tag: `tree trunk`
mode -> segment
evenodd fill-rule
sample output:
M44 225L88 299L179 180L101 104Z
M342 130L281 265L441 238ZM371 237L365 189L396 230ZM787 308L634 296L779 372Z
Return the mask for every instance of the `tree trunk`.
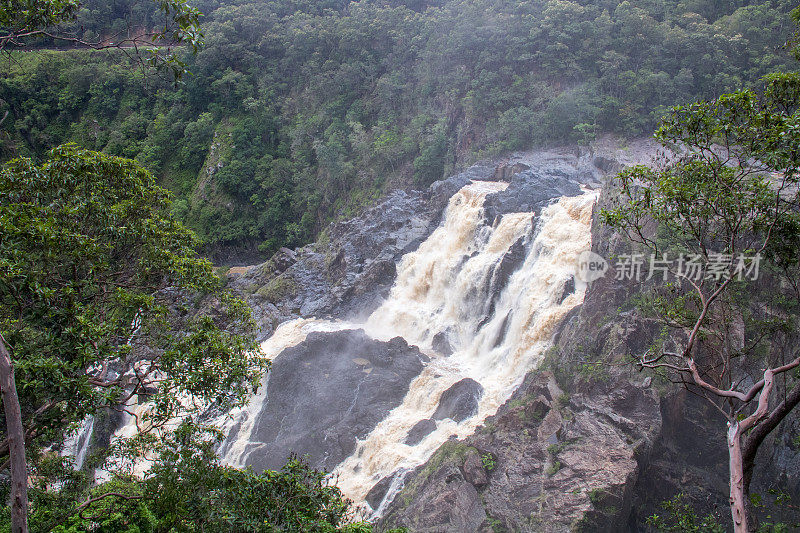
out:
M746 501L744 487L744 473L741 442L742 436L739 421L733 421L729 427L727 437L729 452L729 475L730 495L729 500L735 533L748 533L748 522Z
M797 384L785 397L783 401L770 413L768 417L755 426L744 440L742 448L743 454L744 478L744 486L745 494L749 494L750 484L752 478L756 455L760 446L765 439L785 418L796 406L800 404L800 384Z
M28 503L28 476L25 452L24 430L22 423L21 410L15 384L13 365L2 335L0 335L0 389L5 414L9 446L11 477L11 507L12 533L28 533L27 521Z

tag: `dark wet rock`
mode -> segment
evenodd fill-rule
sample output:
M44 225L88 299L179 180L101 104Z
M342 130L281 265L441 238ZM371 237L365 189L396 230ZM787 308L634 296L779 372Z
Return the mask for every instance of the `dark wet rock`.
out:
M432 348L439 353L446 356L452 355L453 351L452 347L449 341L448 334L446 331L442 331L436 334L435 334L432 340Z
M384 498L390 487L394 477L394 474L384 477L373 486L367 494L365 499L372 509L377 509L381 502Z
M552 407L552 401L547 399L543 394L539 394L535 399L528 401L524 407L524 416L533 420L543 420Z
M498 330L497 335L493 342L492 347L495 348L502 345L506 338L508 331L509 326L513 311L509 311L504 318Z
M441 420L449 418L457 422L463 421L477 413L478 409L478 403L483 394L483 387L477 382L469 378L466 378L459 381L443 392L439 400L439 404L433 415L433 420Z
M486 280L483 287L473 295L477 305L483 305L483 317L478 325L479 330L492 319L498 301L512 276L522 265L527 254L526 246L527 236L518 238L511 246ZM506 329L510 315L507 315L498 337L495 341L495 346L499 345L505 337Z
M357 439L364 438L389 411L400 404L408 390L409 383L421 372L426 357L399 337L384 343L370 338L361 330L347 330L330 333L311 333L305 341L282 352L274 360L267 387L267 395L262 411L257 415L246 463L258 470L279 469L291 453L308 454L313 468L331 469L354 451Z
M556 346L546 362L555 372L531 371L511 398L472 437L444 444L427 463L408 476L404 488L387 509L380 526L405 526L412 530L423 524L429 532L506 531L619 531L634 513L635 486L662 430L659 398L652 387L644 389L630 383L626 372L608 372L604 366L587 379L579 373L578 360L586 361L585 345L593 348L597 358L614 361L635 350L650 332L636 321L624 325L621 330L610 325L606 315L616 311L628 295L628 289L604 278L594 283L583 305L565 318L556 337ZM506 194L491 195L490 209L498 213L543 207L549 199L536 203L536 197L518 195L517 190L552 186L560 194L576 194L581 174L598 171L584 155L549 167L545 171L535 162L513 177ZM469 498L460 509L452 507L461 503L445 499L451 490L446 478L457 470L478 494L485 520L461 530L452 517L481 516ZM494 469L486 472L486 482L479 473L476 456L468 456L468 450L490 456ZM593 235L593 242L613 246L622 241L604 240L607 236ZM574 292L574 287L565 286L562 297ZM636 326L643 330L637 337Z
M559 302L563 302L567 297L575 292L575 283L574 278L570 278L565 284Z
M108 448L110 444L115 431L122 427L125 417L123 413L115 409L104 408L95 415L87 456L96 450Z
M492 290L492 295L496 298L506 286L511 276L523 263L527 254L525 247L527 237L523 236L513 243L501 260L498 266L493 272L491 284Z
M487 197L484 205L485 211L485 219L489 224L502 214L520 212L532 212L537 214L555 198L563 196L576 196L581 194L581 175L576 172L567 172L551 169L545 170L534 168L513 175L509 187L502 191L491 194Z
M356 320L363 318L376 309L388 294L396 274L396 265L404 254L414 250L436 229L453 194L472 180L511 180L508 190L487 197L485 215L488 224L504 213L523 211L536 213L553 199L565 194L580 194L578 183L587 180L595 184L599 171L588 156L578 157L571 151L553 152L524 153L512 161L479 163L447 179L435 182L425 191L392 191L378 204L352 219L331 224L318 242L295 250L281 249L269 260L258 266L237 268L236 276L231 276L230 286L250 303L259 327L259 338L263 340L282 322L299 317L338 318ZM485 289L494 295L475 294L477 300L488 309L512 272L518 267L519 256L524 257L523 242L514 245ZM275 279L281 277L277 288L293 290L275 291Z
M416 423L409 431L404 443L410 446L414 446L423 440L428 435L436 429L436 422L431 419L425 419Z
M485 205L485 219L490 223L502 214L516 212L533 212L537 214L555 198L563 196L575 196L581 194L580 184L600 186L606 172L595 165L593 159L588 152L563 149L560 150L530 152L515 155L512 159L499 167L508 169L500 172L508 175L509 187L505 190L488 196Z
M493 315L498 301L509 280L514 272L519 269L524 261L527 254L526 247L527 236L523 236L513 243L493 271L491 276L487 278L486 286L476 295L476 299L479 298L483 301L484 311L484 318L480 323L479 328L489 321ZM503 337L505 333L503 330Z

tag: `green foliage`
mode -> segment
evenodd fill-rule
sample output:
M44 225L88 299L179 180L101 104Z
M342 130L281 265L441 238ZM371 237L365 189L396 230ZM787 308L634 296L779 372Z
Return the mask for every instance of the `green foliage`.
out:
M254 325L246 303L222 291L209 261L196 256L196 237L172 217L170 193L156 186L153 176L134 162L67 145L52 150L46 163L38 166L28 159L14 159L0 169L0 328L15 361L17 383L26 429L31 436L29 452L59 441L71 425L106 408L129 408L137 394L147 393L150 407L139 422L145 427L158 428L169 420L189 414L199 407L213 403L222 407L241 404L259 381L267 362L253 339Z
M491 453L486 453L481 455L481 461L484 469L490 472L494 470L496 466L496 460L495 456Z
M555 457L570 443L567 442L563 442L556 444L552 444L547 447L547 453Z
M666 512L666 516L653 515L647 518L646 523L658 531L689 533L722 533L726 530L717 520L715 516L709 515L701 519L696 514L688 502L686 502L683 494L679 494L670 500L662 502L662 506Z
M436 451L432 457L428 460L424 466L402 490L397 496L408 504L413 499L431 475L437 472L443 464L455 464L462 465L467 453L474 452L479 454L479 451L458 441L446 441Z
M264 253L310 241L329 221L362 208L390 185L423 186L480 157L542 144L569 141L587 143L604 131L636 136L653 129L664 108L751 84L764 74L791 67L777 49L789 36L788 13L792 6L780 1L759 3L698 1L677 3L581 2L547 0L525 3L491 0L443 0L432 3L406 2L248 2L199 2L207 45L194 57L181 57L193 74L178 87L132 72L121 57L82 53L19 54L3 59L0 77L0 115L8 111L0 139L0 158L27 155L38 157L57 144L72 140L84 147L138 159L180 198L176 213L202 237L210 253L230 247L257 249ZM77 12L75 26L100 35L104 27L120 27L131 16L144 27L153 28L164 3L86 0ZM225 154L215 153L211 146L226 147ZM169 2L170 13L184 8Z
M60 24L72 18L76 12L79 6L78 0L10 0L3 3L0 9L0 26L2 33L29 31L33 29L41 29Z
M800 94L800 77L795 74L775 74L766 77L762 96L748 90L724 95L711 102L702 102L675 108L664 119L655 136L666 145L686 144L690 149L689 153L659 168L633 167L620 174L618 180L628 201L602 214L606 223L631 230L658 252L660 243L640 235L643 223L651 219L657 222L661 239L682 246L686 252L708 254L703 248L713 247L715 251L727 253L755 251L759 240L777 219L779 224L768 250L775 260L792 260L796 244L794 233L800 221L787 202L776 205L773 184L768 172L781 172L788 199L796 189L798 157L794 148L799 139L795 113ZM729 165L730 160L742 162L737 165Z
M241 404L259 381L267 362L253 340L253 323L245 303L222 291L209 262L195 254L196 237L173 217L170 193L156 186L153 176L134 162L67 145L52 150L46 162L38 166L28 159L13 159L0 170L0 304L0 328L13 354L26 431L32 437L27 450L32 473L30 531L81 532L232 531L255 532L288 531L370 532L369 524L353 523L353 511L338 489L327 482L325 473L310 469L304 460L292 458L280 472L253 473L220 465L216 451L222 433L194 422L200 408L211 405L219 409ZM75 470L71 459L54 454L65 434L88 415L101 419L107 410L130 410L137 397L147 399L138 415L138 435L113 440L110 447L89 460L91 468L102 467L112 478L95 486L89 473ZM146 458L153 463L142 476L134 475L134 467Z
M503 523L499 520L491 517L487 517L487 522L490 527L494 533L502 533L507 531Z
M604 500L606 493L605 489L594 488L596 489L591 489L588 493L590 500L593 504L598 505Z
M545 469L545 473L547 476L551 476L555 474L561 469L563 465L560 461L554 461L552 464Z

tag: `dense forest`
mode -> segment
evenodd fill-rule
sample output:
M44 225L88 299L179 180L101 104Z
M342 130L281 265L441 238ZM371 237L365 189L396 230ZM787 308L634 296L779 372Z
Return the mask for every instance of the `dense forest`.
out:
M221 262L309 242L333 219L354 213L391 186L425 185L479 158L543 144L571 141L586 142L606 131L626 137L649 134L667 107L754 85L767 72L794 69L782 47L792 30L788 12L794 5L787 1L687 0L681 2L594 0L461 0L309 1L202 0L195 5L202 11L206 46L187 60L191 73L178 84L131 67L123 52L25 50L4 56L0 62L0 157L31 156L39 160L49 148L71 140L86 148L136 159L176 195L175 214L200 234L210 255ZM73 28L88 38L109 38L157 23L151 1L85 2Z

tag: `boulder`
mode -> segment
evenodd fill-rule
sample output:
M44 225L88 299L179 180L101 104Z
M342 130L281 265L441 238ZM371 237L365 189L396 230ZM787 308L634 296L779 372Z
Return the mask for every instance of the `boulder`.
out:
M478 410L478 403L483 394L483 387L477 382L469 378L464 378L443 392L439 400L439 404L433 415L433 420L441 420L449 418L457 422L461 422L475 415Z
M315 468L330 470L354 451L357 439L363 439L390 411L401 403L407 392L410 382L420 373L427 358L417 349L398 337L386 342L371 339L361 330L345 330L336 332L310 333L305 341L280 353L274 360L267 387L267 392L250 436L232 433L227 440L248 438L246 464L258 471L280 468L291 454L309 455L310 464Z
M409 431L404 443L409 446L414 446L423 440L428 435L436 429L436 422L431 419L425 419L416 423Z
M453 350L448 338L448 334L446 331L442 331L436 334L435 334L432 340L432 348L439 353L445 356L453 355Z

